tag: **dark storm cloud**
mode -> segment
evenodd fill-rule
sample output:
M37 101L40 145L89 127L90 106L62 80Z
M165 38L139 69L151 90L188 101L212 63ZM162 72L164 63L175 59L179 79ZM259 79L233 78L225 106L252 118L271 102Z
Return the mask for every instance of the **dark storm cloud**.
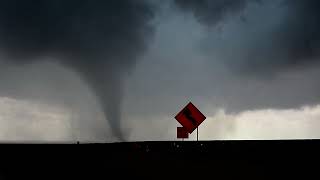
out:
M191 11L196 17L200 22L207 23L211 25L215 25L229 16L235 15L236 14L247 6L248 0L175 0L176 5L182 9L187 11Z
M193 12L191 6L183 11L176 12L176 6L172 7L173 17L162 20L157 29L156 44L145 60L139 65L136 79L132 80L131 87L128 91L133 95L126 100L130 119L132 119L132 114L136 114L137 119L151 119L157 112L162 116L173 115L180 109L176 107L190 101L197 103L205 113L204 107L209 107L207 112L211 112L218 108L223 108L231 112L239 112L247 110L268 109L298 108L305 105L311 105L320 103L319 94L320 87L317 78L320 72L315 58L307 58L295 59L290 59L286 49L297 48L292 51L304 50L299 48L300 44L294 39L290 42L280 34L287 34L289 30L293 32L290 36L294 36L297 31L301 31L304 26L299 25L300 29L296 29L290 24L303 22L300 18L294 21L296 17L304 17L298 1L294 2L281 0L271 1L246 1L245 5L235 11L226 13L217 21L211 22L199 21L199 17L191 18L185 14ZM197 4L198 0L193 1L184 1L192 4ZM199 9L199 13L210 14ZM244 22L239 15L244 16L246 20ZM293 62L298 60L297 65ZM212 0L207 3L216 2ZM310 1L305 3L309 5ZM307 66L310 63L312 67Z
M175 0L177 5L188 12L191 11L199 22L213 27L219 23L226 23L228 18L235 19L241 16L249 19L249 22L243 21L246 34L243 38L241 32L234 31L236 39L230 40L226 42L222 42L216 50L216 52L220 51L222 59L235 71L256 76L267 76L295 67L303 67L318 62L319 57L320 39L320 2L316 0L308 0L304 1L298 0L259 1L251 0L218 0L214 1L204 0ZM274 4L275 7L282 8L282 13L280 16L271 9L263 14L249 14L248 17L242 15L248 6L253 4L258 5L260 9L264 8L266 4ZM281 22L265 28L252 30L250 24L250 19L255 19L255 23L259 23L261 27L265 27L265 19L261 17L267 17L275 22L281 18ZM242 42L235 42L240 38ZM236 46L233 44L241 44ZM246 33L251 32L251 34Z
M292 69L293 68L303 68L312 65L318 65L319 61L320 35L320 13L319 11L320 5L319 1L313 0L302 1L296 0L292 1L288 0L278 6L284 9L284 16L282 21L270 28L270 32L266 34L261 33L254 43L244 41L242 45L247 46L240 54L235 54L235 57L240 59L240 64L234 63L238 60L233 61L229 60L229 64L235 68L237 68L250 74L251 73L266 76L274 75L280 72ZM270 12L268 16L272 16L272 12Z
M120 139L124 138L121 132L120 121L120 112L122 93L122 82L125 75L136 62L137 58L147 46L147 42L152 32L150 21L153 17L153 7L144 1L122 0L95 1L83 0L34 0L30 1L18 0L4 0L0 2L0 49L2 54L7 56L8 61L17 64L21 64L30 63L48 57L55 57L63 65L77 72L91 87L100 101L106 116L112 128L114 135Z
M284 6L288 7L287 19L285 19L285 22L275 29L273 41L275 42L273 48L271 48L271 52L273 50L279 53L279 55L275 57L275 60L283 59L283 66L290 65L288 66L297 65L303 65L310 62L319 60L320 36L320 14L319 10L320 6L320 2L316 0L308 0L304 1L294 0L286 0Z

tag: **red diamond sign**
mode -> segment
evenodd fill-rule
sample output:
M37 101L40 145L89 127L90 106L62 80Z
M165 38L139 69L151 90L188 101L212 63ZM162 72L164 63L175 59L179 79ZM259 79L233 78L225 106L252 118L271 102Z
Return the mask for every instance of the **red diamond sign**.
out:
M175 118L190 134L207 118L190 102L189 102L186 107L183 108L175 117Z

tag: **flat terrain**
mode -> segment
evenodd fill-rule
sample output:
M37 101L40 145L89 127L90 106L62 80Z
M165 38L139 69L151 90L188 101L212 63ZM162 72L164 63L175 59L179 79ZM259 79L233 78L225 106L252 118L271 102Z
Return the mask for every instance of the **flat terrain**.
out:
M320 140L279 140L277 141L187 141L149 142L132 142L97 144L61 145L1 145L2 154L1 165L2 174L3 179L19 179L23 178L42 179L76 179L80 178L91 179L129 178L168 179L233 179L237 178L256 179L267 179L296 177L307 178L307 176L319 174L320 156Z

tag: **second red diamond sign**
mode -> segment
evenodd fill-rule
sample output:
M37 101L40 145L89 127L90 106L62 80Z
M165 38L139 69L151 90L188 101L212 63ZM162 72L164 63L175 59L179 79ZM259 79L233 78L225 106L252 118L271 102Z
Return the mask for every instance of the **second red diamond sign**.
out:
M189 102L186 107L181 110L175 117L175 118L190 134L207 118L190 102Z

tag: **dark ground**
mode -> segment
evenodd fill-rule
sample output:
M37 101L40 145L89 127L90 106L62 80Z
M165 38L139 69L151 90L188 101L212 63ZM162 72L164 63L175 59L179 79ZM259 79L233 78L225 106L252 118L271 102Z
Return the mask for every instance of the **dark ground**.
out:
M177 142L141 142L98 144L62 145L1 145L1 157L0 161L1 165L2 179L121 179L125 178L136 179L220 179L234 179L238 178L245 179L287 179L293 177L298 177L309 180L311 175L316 175L311 179L318 179L318 175L320 171L320 160L319 156L320 150L320 140L287 140L283 141L201 141L197 142L193 141Z

